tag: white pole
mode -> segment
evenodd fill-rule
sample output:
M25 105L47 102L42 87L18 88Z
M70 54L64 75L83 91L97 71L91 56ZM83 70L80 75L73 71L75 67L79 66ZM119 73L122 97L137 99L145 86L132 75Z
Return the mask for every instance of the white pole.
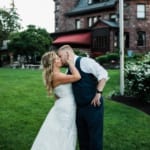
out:
M119 36L120 42L120 94L123 95L124 95L124 3L123 1L125 0L119 0L119 17L120 15L119 20L119 28L120 30L119 35L120 37Z

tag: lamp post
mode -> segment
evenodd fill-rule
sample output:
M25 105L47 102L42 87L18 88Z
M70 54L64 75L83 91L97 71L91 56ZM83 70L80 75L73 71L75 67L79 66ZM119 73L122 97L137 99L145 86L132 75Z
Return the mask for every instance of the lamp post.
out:
M119 17L120 15L119 20L119 27L120 33L119 31L120 50L120 94L123 95L124 95L124 6L123 8L124 4L124 0L119 0Z

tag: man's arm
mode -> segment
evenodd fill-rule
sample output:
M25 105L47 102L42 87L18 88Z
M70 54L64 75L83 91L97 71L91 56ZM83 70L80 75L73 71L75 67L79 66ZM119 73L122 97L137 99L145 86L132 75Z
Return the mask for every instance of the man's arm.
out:
M106 79L101 79L98 83L97 87L97 91L95 96L91 102L91 105L94 105L95 107L100 105L101 104L100 99L102 95L103 91L104 88L106 83Z
M97 79L99 81L104 78L104 79L108 80L109 79L108 74L109 73L105 70L107 69L105 69L93 59L85 57L84 56L81 60L81 64L80 64L82 71L84 71L86 73L90 73L94 75Z
M94 60L92 59L87 58L83 58L82 60L81 58L81 68L84 72L89 73L91 73L97 78L98 82L97 87L97 91L95 96L91 102L91 104L95 106L99 106L101 103L100 104L100 99L102 95L103 90L105 86L106 82L109 78L108 77L108 72L99 64Z

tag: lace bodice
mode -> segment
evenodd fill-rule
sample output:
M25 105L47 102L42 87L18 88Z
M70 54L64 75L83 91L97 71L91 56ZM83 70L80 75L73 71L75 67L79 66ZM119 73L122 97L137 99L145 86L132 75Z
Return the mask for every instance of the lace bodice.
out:
M60 85L56 87L55 86L54 93L60 98L62 98L72 96L73 98L72 85L70 84L63 84L61 85Z

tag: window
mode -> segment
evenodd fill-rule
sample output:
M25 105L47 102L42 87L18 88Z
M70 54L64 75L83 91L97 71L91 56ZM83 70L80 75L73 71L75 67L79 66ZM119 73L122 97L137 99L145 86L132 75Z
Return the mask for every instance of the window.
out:
M124 38L125 48L129 48L129 32L125 32L124 34Z
M109 49L109 44L110 46L109 41L110 43L109 38L110 40L109 36L110 38L109 33L109 29L107 28L101 28L103 29L99 29L93 30L92 35L93 39L92 37L92 50L95 51L108 51Z
M91 27L92 25L92 17L89 17L88 20L88 27Z
M88 0L88 4L92 4L93 0Z
M113 21L116 22L117 18L117 15L115 14L110 14L109 19L111 20L109 21Z
M75 22L75 27L76 29L80 29L81 28L81 24L80 19L76 19Z
M58 26L58 18L56 18L55 23L55 30L57 31L59 29Z
M60 8L60 5L61 4L57 3L55 5L55 9L57 12Z
M96 21L97 23L98 17L97 16L92 16L94 17L88 17L88 27L91 27Z
M137 33L138 37L137 42L137 46L145 46L146 42L146 33L142 31L138 31Z
M114 47L117 48L119 47L119 35L118 34L120 33L116 32L115 31L114 38Z
M108 45L108 40L107 36L95 36L93 39L93 48L96 49L106 49Z
M137 4L137 18L140 19L144 19L145 17L145 5L143 4Z
M97 22L98 18L97 17L93 17L93 23Z
M97 3L109 1L107 0L88 0L88 4L92 4Z

